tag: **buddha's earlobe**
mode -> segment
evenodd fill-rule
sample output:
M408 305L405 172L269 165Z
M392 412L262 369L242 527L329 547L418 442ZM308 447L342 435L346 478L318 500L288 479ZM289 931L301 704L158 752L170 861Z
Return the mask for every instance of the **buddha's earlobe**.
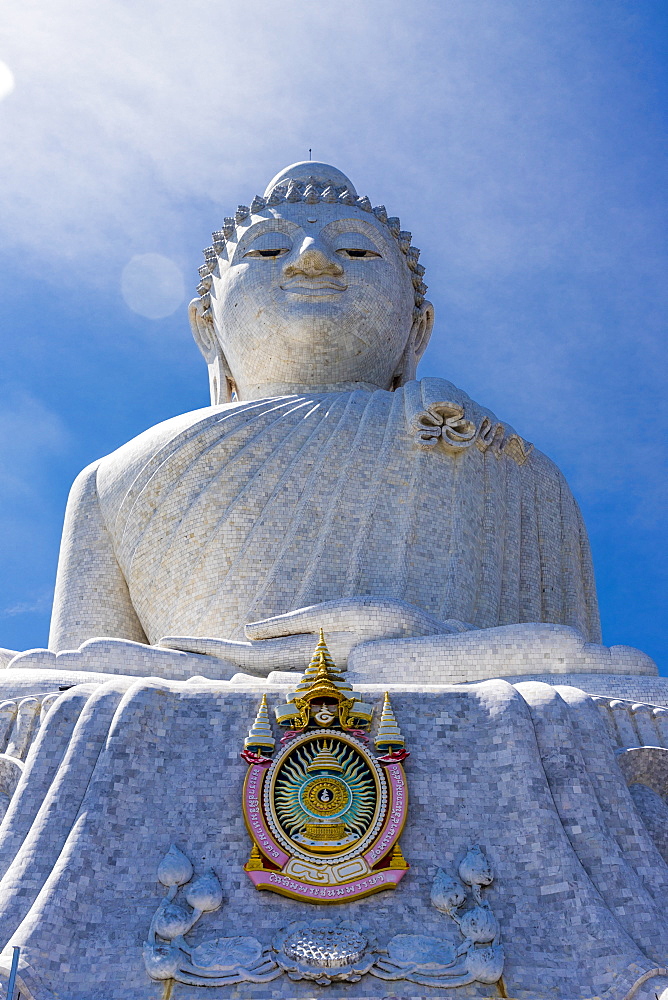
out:
M424 301L421 306L414 310L411 330L403 353L392 380L390 388L392 391L415 379L418 363L427 347L433 329L434 319L434 308L430 302Z
M212 406L232 401L233 395L237 393L236 384L230 370L216 334L213 318L210 309L204 309L201 298L194 298L189 305L189 317L192 334L207 364L208 369L211 401Z
M415 366L419 362L427 347L433 330L434 322L434 308L431 302L425 300L420 307L414 311L413 328L412 326L411 337L413 344L413 348L416 359Z

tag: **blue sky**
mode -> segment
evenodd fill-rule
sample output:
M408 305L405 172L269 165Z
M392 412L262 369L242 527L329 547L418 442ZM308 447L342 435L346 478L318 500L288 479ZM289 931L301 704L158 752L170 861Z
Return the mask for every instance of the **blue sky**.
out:
M662 619L666 600L666 342L667 288L666 99L668 92L668 9L662 0L558 0L340 0L336 5L304 0L152 0L4 0L0 52L0 273L0 646L21 649L45 644L61 523L68 487L79 469L157 421L208 403L206 369L189 335L186 308L209 234L240 203L248 204L280 167L308 156L337 164L372 201L399 215L421 251L437 326L419 374L448 377L508 422L562 466L581 505L593 545L605 641L642 647L668 672L668 641ZM145 254L169 258L168 281L137 282Z

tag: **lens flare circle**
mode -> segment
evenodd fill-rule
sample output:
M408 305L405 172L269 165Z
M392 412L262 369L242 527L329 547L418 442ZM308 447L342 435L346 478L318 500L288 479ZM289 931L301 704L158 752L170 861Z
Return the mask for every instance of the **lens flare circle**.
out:
M158 253L147 253L133 256L124 267L121 276L121 293L127 305L133 312L150 319L162 319L173 314L183 301L185 296L185 285L182 271L174 261Z

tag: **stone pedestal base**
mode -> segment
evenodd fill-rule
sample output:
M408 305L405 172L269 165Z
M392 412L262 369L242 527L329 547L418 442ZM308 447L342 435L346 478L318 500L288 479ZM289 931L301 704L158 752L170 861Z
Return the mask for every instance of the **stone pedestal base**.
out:
M187 940L190 947L233 936L251 937L270 951L280 931L296 920L311 926L324 917L356 922L381 950L400 934L443 940L443 954L463 941L457 925L429 901L438 870L453 875L472 844L479 844L493 867L494 879L484 895L500 926L505 958L503 984L508 996L530 1000L623 999L642 974L666 965L668 869L640 817L617 761L611 731L597 704L580 690L530 681L514 686L501 680L458 686L389 684L393 708L411 754L405 765L409 792L409 817L400 845L410 868L396 888L354 902L322 907L255 890L244 869L252 846L241 811L241 789L247 766L238 754L265 689L271 709L285 700L286 684L238 684L199 680L184 682L116 677L95 686L67 691L53 704L31 747L23 776L0 830L0 926L5 934L3 961L8 968L12 944L21 945L24 991L35 1000L163 1000L166 983L148 978L141 951L154 915L167 890L157 880L157 867L172 843L193 862L195 877L211 867L224 890L221 907L202 914ZM285 971L272 981L208 987L175 984L171 1000L306 998L456 997L499 996L499 987L476 982L449 990L400 981L386 982L365 971L356 983L293 981ZM386 685L355 685L361 696L379 710Z

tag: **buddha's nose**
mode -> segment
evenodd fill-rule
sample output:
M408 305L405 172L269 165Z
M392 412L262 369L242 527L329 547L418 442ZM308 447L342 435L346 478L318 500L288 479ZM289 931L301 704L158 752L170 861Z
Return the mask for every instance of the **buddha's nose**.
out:
M304 244L297 259L286 265L284 273L288 277L301 274L310 277L318 277L324 275L340 276L344 273L344 269L334 257L330 257L322 248L309 241Z

